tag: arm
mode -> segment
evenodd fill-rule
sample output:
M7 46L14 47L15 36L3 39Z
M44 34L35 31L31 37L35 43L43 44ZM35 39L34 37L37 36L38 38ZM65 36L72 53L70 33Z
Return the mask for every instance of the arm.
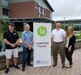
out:
M22 39L22 43L26 45L28 47L30 46L25 42L26 41Z
M64 30L63 37L63 41L65 45L66 42L66 32Z
M12 44L8 41L6 40L8 39L3 39L4 43L5 43L11 46Z
M76 39L75 35L73 35L73 36L70 40L70 45L71 47L74 46Z
M15 46L19 44L19 40L18 38L15 44Z
M76 37L74 36L73 36L70 41L69 51L71 51L71 48L74 47L75 41L76 41Z
M8 36L6 31L3 35L3 39L4 43L5 43L10 46L14 48L15 46L15 45L11 43L7 40Z
M26 37L25 36L24 32L23 32L21 37L22 41L22 43L28 47L29 47L29 46L25 40Z
M51 46L53 43L53 39L54 37L53 32L52 30L51 37Z
M15 46L15 44L10 43L7 39L3 39L4 43L8 44L9 45L14 48Z
M66 37L64 37L64 41L63 41L65 45L66 41Z
M29 50L31 50L34 43L33 37L33 33L32 32L31 40L32 41L30 46L29 44Z

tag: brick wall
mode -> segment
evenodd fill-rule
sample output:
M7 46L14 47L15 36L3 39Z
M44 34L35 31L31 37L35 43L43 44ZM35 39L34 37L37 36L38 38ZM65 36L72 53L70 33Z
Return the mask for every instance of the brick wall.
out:
M9 11L9 17L12 18L19 18L30 17L34 17L35 16L34 13L34 1L30 1L28 2L24 2L20 3L22 2L18 3L10 3L9 6L10 10Z
M9 11L9 17L12 18L25 18L26 16L26 18L39 17L39 4L37 2L33 1L28 1L30 2L24 2L14 3L10 3L9 6L10 10ZM50 18L50 12L52 12L48 9L45 9L45 17Z
M38 3L34 2L34 15L35 17L39 17L39 7Z
M50 17L50 15L51 11L47 9L45 9L45 17L51 18Z
M0 0L0 20L2 17L2 0Z

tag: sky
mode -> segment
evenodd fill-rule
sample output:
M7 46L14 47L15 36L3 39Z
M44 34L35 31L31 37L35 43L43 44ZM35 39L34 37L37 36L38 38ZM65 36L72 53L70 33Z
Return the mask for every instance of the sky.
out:
M73 19L81 19L81 0L48 0L48 1L54 10L54 12L52 16L54 21L55 19L56 21L58 20L62 20L66 19L64 20Z

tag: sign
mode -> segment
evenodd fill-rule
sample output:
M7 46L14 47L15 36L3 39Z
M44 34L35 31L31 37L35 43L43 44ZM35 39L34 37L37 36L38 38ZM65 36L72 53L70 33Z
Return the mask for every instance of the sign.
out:
M51 66L51 23L35 23L33 24L34 34L34 67L48 66Z

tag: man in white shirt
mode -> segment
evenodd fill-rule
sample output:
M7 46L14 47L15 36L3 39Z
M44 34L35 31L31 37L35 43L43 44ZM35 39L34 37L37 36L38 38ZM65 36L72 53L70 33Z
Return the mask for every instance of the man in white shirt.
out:
M54 63L53 67L57 66L58 55L58 51L59 51L61 59L62 64L62 68L65 68L65 53L64 46L66 39L66 35L65 31L61 28L61 23L57 22L56 24L56 28L52 31L52 41L53 53L53 57Z

